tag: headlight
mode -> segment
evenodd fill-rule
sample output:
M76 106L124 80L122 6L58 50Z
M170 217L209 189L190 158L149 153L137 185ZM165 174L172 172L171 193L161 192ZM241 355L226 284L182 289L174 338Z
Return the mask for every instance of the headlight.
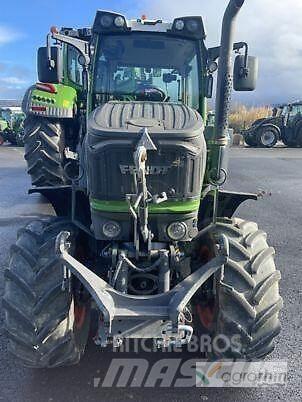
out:
M192 33L196 33L198 31L199 27L198 21L191 19L193 20L188 20L186 23L186 27L188 31Z
M213 72L217 71L218 67L218 65L216 61L211 61L208 66L208 69L210 73L215 73Z
M185 236L187 232L187 226L185 223L181 222L174 222L169 225L167 229L167 233L170 238L175 241L178 241L182 240Z
M175 29L179 31L183 30L185 25L184 21L182 20L179 20L175 21Z
M100 22L101 24L104 28L108 28L112 26L113 22L113 17L111 15L105 14L101 17Z
M105 236L111 239L116 238L121 232L121 227L117 222L111 221L107 221L109 222L104 223L102 229Z
M116 27L120 28L124 26L125 22L124 18L121 16L119 16L115 18L114 23Z

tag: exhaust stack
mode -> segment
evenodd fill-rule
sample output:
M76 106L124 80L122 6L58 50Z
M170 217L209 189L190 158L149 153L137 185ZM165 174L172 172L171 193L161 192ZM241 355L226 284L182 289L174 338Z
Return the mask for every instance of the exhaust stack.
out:
M230 0L224 15L222 27L221 42L217 83L215 121L214 154L212 159L211 180L215 182L221 182L226 177L226 159L225 154L228 141L228 120L230 108L232 87L232 55L234 39L234 33L236 17L238 14L245 1L246 0Z

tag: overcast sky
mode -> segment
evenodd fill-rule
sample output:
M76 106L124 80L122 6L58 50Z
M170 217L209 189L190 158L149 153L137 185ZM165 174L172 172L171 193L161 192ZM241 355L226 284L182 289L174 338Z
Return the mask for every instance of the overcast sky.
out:
M208 35L207 43L209 47L219 44L222 16L228 0L106 0L102 1L90 0L76 0L65 2L54 0L50 2L42 2L38 0L15 0L11 2L6 1L1 5L0 26L0 98L17 98L22 96L26 87L36 80L36 51L37 47L44 44L46 33L51 25L80 26L87 26L92 24L96 9L109 9L125 13L128 18L135 18L144 13L151 18L162 18L166 20L183 15L203 15ZM236 41L247 41L250 46L250 54L260 56L260 74L257 91L253 93L235 95L235 100L250 104L268 104L302 99L302 0L246 0L238 19L238 24L236 34Z

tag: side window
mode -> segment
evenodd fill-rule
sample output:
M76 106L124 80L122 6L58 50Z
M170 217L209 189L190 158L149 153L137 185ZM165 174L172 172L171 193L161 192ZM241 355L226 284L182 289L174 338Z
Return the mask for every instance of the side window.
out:
M298 105L297 108L297 114L302 114L302 105Z
M288 107L287 106L282 109L282 114L281 112L282 116L285 116L286 117L288 113Z
M292 120L297 116L297 114L301 113L301 107L297 105L296 105L292 107L292 109L289 114L289 119Z
M187 100L188 106L189 106L197 110L199 107L199 83L198 60L196 55L195 55L189 64L188 69L189 69L189 73L187 79Z
M83 84L83 78L82 76L83 68L79 63L78 59L80 54L77 49L71 46L67 46L67 61L68 77L71 81L80 86L84 85Z

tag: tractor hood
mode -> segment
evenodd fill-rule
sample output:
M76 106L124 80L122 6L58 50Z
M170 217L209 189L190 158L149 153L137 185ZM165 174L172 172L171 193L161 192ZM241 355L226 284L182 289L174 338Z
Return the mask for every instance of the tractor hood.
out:
M98 108L91 114L88 124L88 134L85 141L88 191L91 202L92 225L95 237L99 240L108 240L102 230L109 217L119 224L120 231L115 240L130 241L133 237L133 225L129 225L130 214L127 195L139 196L147 191L137 194L138 172L136 156L145 140L152 142L153 148L148 148L148 155L144 169L148 194L154 201L149 207L150 218L149 222L155 241L169 241L166 228L171 222L180 221L186 225L187 230L183 241L190 241L197 233L197 216L204 177L207 153L203 133L204 127L202 117L195 111L181 104L149 102L110 102ZM160 203L159 197L163 197L164 201Z
M109 102L98 108L91 114L88 123L88 131L92 136L112 136L125 135L125 133L136 138L139 131L143 128L147 128L149 132L155 137L160 136L189 137L202 136L204 130L204 126L202 118L195 110L181 104L152 102L120 102L114 101Z
M283 117L281 116L270 116L272 117L264 118L257 120L253 123L253 127L260 126L266 124L274 124L280 126L278 125L282 124Z

